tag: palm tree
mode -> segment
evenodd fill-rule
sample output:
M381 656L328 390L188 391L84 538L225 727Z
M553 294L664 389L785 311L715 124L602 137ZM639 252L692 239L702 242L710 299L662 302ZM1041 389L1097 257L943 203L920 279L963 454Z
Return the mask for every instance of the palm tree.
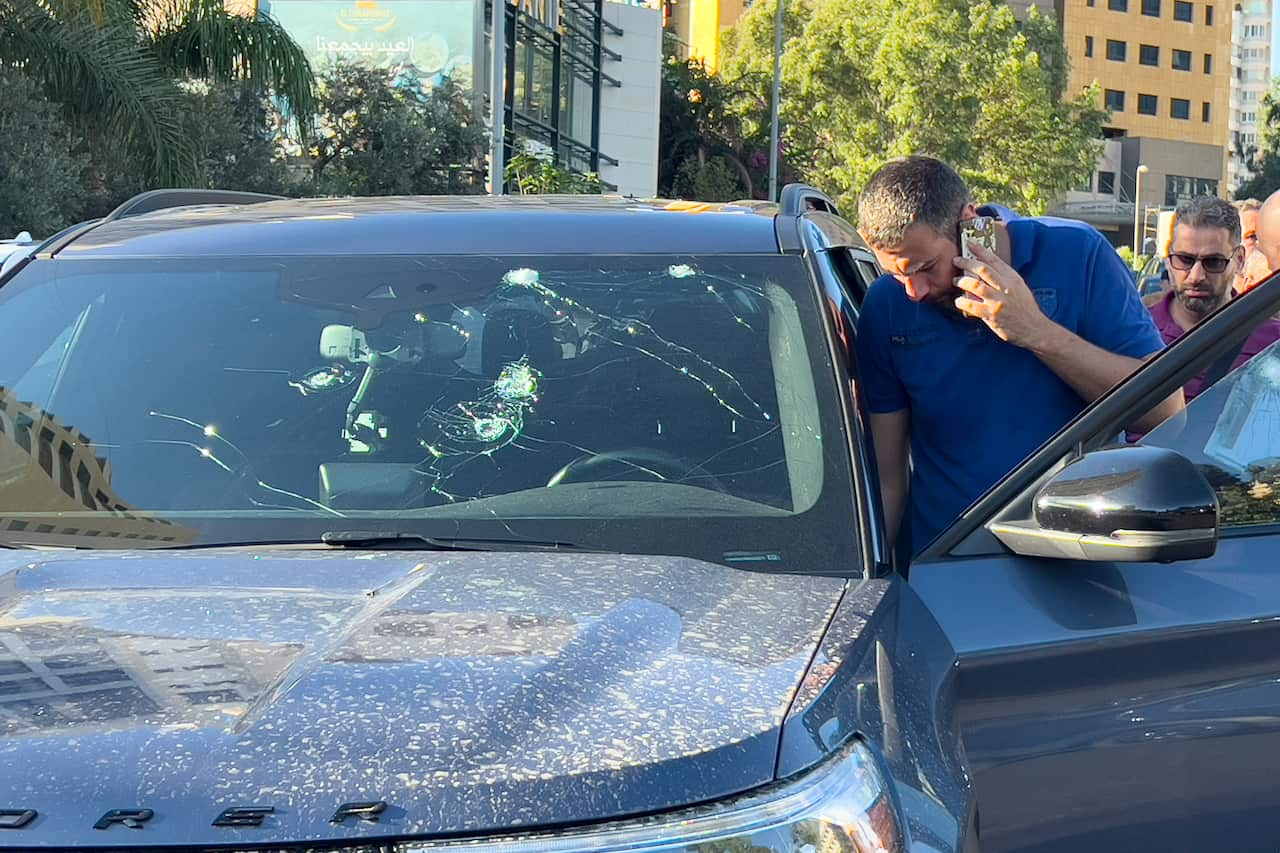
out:
M102 135L148 157L155 182L172 185L187 182L197 174L195 147L183 133L181 80L239 81L262 94L273 93L283 99L302 125L308 124L315 110L312 69L303 52L277 22L265 17L252 18L227 12L222 0L0 0L0 66L14 69L41 85L49 99L65 105L87 139Z

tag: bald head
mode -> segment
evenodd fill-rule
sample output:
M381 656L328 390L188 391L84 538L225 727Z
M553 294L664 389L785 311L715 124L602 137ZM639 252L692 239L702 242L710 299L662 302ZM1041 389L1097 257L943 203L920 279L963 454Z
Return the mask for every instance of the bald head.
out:
M1270 270L1280 269L1280 190L1267 198L1260 210L1258 224L1258 238L1257 249L1262 252L1266 259Z

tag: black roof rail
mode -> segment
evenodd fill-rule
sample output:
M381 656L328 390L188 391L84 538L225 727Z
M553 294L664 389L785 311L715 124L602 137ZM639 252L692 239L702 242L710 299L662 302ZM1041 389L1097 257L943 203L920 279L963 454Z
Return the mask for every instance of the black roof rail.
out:
M839 216L839 212L835 203L829 196L814 187L804 184L787 184L781 191L779 203L782 215L790 217L797 216L809 211L820 211Z
M174 207L205 205L238 205L253 204L282 199L284 196L224 190L184 189L159 189L141 193L129 199L106 216L102 221L108 222Z

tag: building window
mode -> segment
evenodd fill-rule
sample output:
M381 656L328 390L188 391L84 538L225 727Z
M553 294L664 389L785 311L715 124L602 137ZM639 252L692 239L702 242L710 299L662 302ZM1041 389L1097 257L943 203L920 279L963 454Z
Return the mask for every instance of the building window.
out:
M1138 94L1138 106L1137 110L1139 114L1154 116L1158 114L1158 96L1150 94Z
M1193 4L1184 0L1175 0L1174 5L1174 18L1176 21L1193 22Z
M1128 6L1128 0L1108 0L1108 9L1114 11L1123 12L1127 12Z
M1106 46L1106 55L1108 60L1122 62L1126 61L1127 49L1127 44L1123 41L1108 39Z
M1211 106L1210 102L1202 102L1202 122L1207 123L1211 122Z
M1212 55L1205 53L1203 59L1203 70L1205 74L1211 74L1213 65L1212 60L1213 59Z
M1091 8L1095 7L1095 0L1087 0L1087 6Z
M1166 188L1165 205L1171 207L1176 207L1183 202L1198 196L1210 196L1217 195L1218 181L1213 179L1197 178L1174 175L1166 175Z
M1098 171L1098 186L1097 193L1105 195L1115 195L1115 173L1110 171Z
M1211 5L1206 5L1205 10L1205 24L1211 27L1214 23L1214 7Z
M1192 57L1191 51L1174 49L1172 52L1172 66L1174 70L1185 71L1191 71Z
M1189 120L1190 112L1190 101L1186 99L1173 98L1171 101L1171 117L1175 119L1185 120Z
M1160 48L1155 45L1142 44L1140 47L1140 64L1159 67Z
M1085 36L1085 45L1084 54L1087 59L1093 56L1093 36Z
M1124 112L1125 94L1123 91L1107 89L1105 92L1105 101L1106 109L1113 112Z
M1146 16L1157 17L1161 16L1161 0L1142 0L1141 13Z

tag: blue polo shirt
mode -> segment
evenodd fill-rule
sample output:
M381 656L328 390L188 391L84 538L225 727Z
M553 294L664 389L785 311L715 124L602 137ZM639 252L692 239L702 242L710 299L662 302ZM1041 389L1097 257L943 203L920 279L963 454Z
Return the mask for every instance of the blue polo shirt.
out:
M910 533L913 553L917 553L973 502L1087 406L1084 400L1030 351L1002 341L981 322L931 305L911 302L895 277L886 274L873 283L863 304L858 323L856 345L864 403L872 414L910 409ZM1000 208L1009 230L1012 264L1032 290L1043 312L1057 323L1100 348L1142 359L1164 345L1122 259L1098 231L1081 222L1048 218L1018 218Z

